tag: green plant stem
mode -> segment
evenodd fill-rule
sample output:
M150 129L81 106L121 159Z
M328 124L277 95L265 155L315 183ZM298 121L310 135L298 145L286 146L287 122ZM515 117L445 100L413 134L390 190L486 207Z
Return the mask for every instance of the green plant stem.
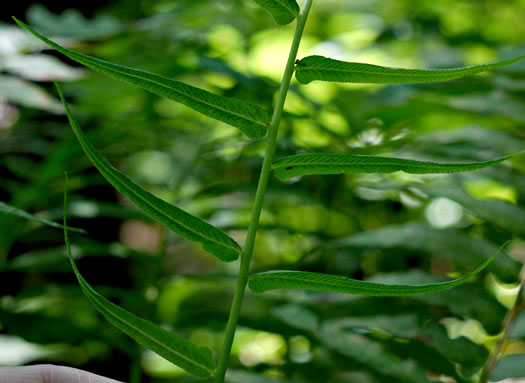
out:
M483 368L480 377L479 383L488 383L490 375L495 367L507 340L509 336L509 333L513 323L517 316L523 308L524 301L523 297L525 286L525 266L521 273L521 281L516 300L512 308L507 313L504 319L503 328L503 332L498 342Z
M218 364L215 383L223 383L224 381L242 303L248 279L249 269L254 247L256 235L258 229L261 211L268 182L271 172L271 167L276 148L276 140L282 114L286 97L294 70L295 62L299 46L306 22L313 0L306 0L299 16L285 71L283 77L269 130L268 140L253 207L245 245L241 258L240 267L236 288L224 337L222 349Z

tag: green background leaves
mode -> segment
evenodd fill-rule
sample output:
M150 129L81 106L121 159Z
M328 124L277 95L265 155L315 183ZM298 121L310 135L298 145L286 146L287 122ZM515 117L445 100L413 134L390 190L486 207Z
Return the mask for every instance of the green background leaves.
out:
M56 228L62 229L64 225L61 225L55 222L36 216L24 211L8 205L0 201L0 213L8 214L33 221ZM70 227L69 230L78 232L86 234L85 230Z
M418 285L456 278L484 263L510 236L514 241L480 275L465 284L440 293L394 298L289 290L247 295L231 360L232 381L403 383L437 377L467 383L482 367L501 328L523 261L524 157L517 157L504 163L476 171L428 177L400 172L293 178L286 185L272 178L269 183L251 272L298 269L383 284ZM68 224L87 230L90 236L71 234L73 256L86 280L101 294L128 311L213 350L218 356L234 283L235 264L221 262L197 245L157 224L114 189L94 168L62 115L64 111L50 78L58 79L84 134L109 162L144 189L226 232L240 244L245 236L252 199L259 173L263 143L243 139L241 132L171 100L86 70L25 33L4 13L0 33L3 62L29 63L40 54L84 75L76 80L61 77L58 66L38 69L39 81L26 77L31 67L3 67L4 84L29 84L35 92L23 93L23 86L0 88L2 113L0 133L0 201L60 224L62 211L64 169L70 174ZM316 81L308 86L293 86L288 96L276 155L281 158L307 153L341 153L423 160L439 163L478 163L524 150L524 61L485 74L424 86L350 85ZM62 12L72 4L44 4L25 13L23 2L9 4L21 9L13 14L65 48L94 57L179 80L209 92L271 109L294 24L281 28L254 0L231 1L139 2L131 8L128 0L117 0L106 6L95 2L74 4L78 10ZM0 213L0 277L2 281L0 350L15 344L40 352L21 354L18 364L43 363L71 365L124 382L186 383L195 379L116 329L86 300L69 263L60 230ZM525 30L522 5L518 0L464 1L435 0L383 2L332 0L329 7L314 1L300 58L313 54L397 68L459 68L519 56ZM509 349L522 353L519 331L511 337ZM517 375L519 363L502 366Z

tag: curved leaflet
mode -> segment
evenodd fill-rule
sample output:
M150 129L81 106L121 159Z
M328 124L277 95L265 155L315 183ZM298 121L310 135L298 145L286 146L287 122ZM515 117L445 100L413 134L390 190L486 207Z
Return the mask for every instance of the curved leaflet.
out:
M434 174L451 173L476 170L495 165L513 157L523 154L525 150L506 157L484 162L457 164L437 163L404 159L363 155L329 154L305 154L287 157L278 161L273 164L274 173L279 179L284 180L303 175L324 174L378 173L389 173L399 171L414 174Z
M265 109L256 105L250 104L240 100L216 95L201 89L155 74L122 66L91 57L65 48L48 39L17 19L12 17L18 24L48 45L73 60L95 71L106 75L112 78L125 82L180 103L203 114L238 128L246 134L250 139L259 139L265 137L271 116Z
M212 375L215 368L215 362L210 349L196 345L177 335L164 329L153 323L138 317L112 303L94 290L81 275L72 256L67 230L66 210L67 202L67 175L64 199L64 233L67 253L73 269L83 292L96 309L112 324L142 345L150 349L169 361L179 366L191 374L199 378L207 378Z
M273 17L278 24L283 25L288 24L294 20L298 16L300 9L296 1L294 0L255 0L256 4L257 3L270 12Z
M55 82L61 99L64 105L70 124L84 151L91 161L99 171L114 187L128 198L144 212L176 233L189 240L201 243L204 249L220 259L227 262L236 260L241 250L238 244L231 238L217 228L182 210L160 199L143 189L122 173L117 170L99 154L87 139L75 120L70 111L59 85Z
M359 83L390 84L407 84L426 83L448 81L502 67L507 66L525 59L525 55L512 59L493 63L460 68L442 69L414 69L392 68L363 63L347 62L332 59L321 56L309 56L302 59L297 63L295 68L297 80L304 85L316 80L336 82Z
M404 296L417 295L438 292L448 290L465 282L483 270L507 244L507 242L495 253L480 266L476 270L457 279L445 282L420 285L388 285L350 279L345 277L340 277L326 274L296 271L273 271L254 274L250 276L249 283L250 289L255 293L263 293L269 290L280 289L304 289L317 291L332 292L373 296Z

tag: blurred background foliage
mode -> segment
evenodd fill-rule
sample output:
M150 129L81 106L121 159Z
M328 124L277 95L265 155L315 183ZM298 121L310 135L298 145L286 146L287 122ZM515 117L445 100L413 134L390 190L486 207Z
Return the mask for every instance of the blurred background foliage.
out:
M501 338L504 317L517 298L521 262L525 260L525 160L519 157L498 166L473 173L439 176L419 176L406 174L317 176L292 179L284 183L271 178L251 270L287 269L316 271L388 283L425 283L469 272L510 237L514 240L481 277L451 291L415 297L380 298L288 291L246 296L231 360L230 383L356 382L379 383L470 382ZM0 201L60 223L65 170L70 174L70 225L87 229L88 235L72 234L73 249L82 273L102 294L137 314L218 351L230 305L238 264L223 264L194 245L165 230L140 213L98 174L84 155L65 119L50 78L62 82L75 114L90 139L111 162L153 193L222 228L242 244L245 237L265 142L248 140L236 129L210 119L180 105L80 68L47 48L13 24L3 10L0 31ZM385 155L442 162L483 161L525 149L525 61L493 73L441 84L401 86L351 85L315 82L303 87L293 81L280 131L277 158L306 151ZM271 109L283 70L294 26L276 26L270 16L252 0L118 0L93 2L81 9L64 9L55 4L17 3L12 13L68 47L113 62L162 74L226 96L236 97ZM0 366L47 362L74 366L127 382L191 382L195 380L151 352L143 350L104 320L83 296L65 256L62 231L0 213ZM298 58L312 54L398 67L439 68L478 64L525 53L525 0L320 0L314 3ZM490 377L494 381L525 377L525 313L512 323L504 354Z

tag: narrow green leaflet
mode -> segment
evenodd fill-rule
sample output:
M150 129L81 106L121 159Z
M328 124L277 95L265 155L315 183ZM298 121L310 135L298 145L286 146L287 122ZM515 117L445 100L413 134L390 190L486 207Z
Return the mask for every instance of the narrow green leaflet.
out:
M17 208L8 205L0 201L0 213L10 214L16 216L41 223L55 228L63 229L63 225L61 225L52 221L35 216L27 212ZM81 233L86 233L86 231L82 229L74 228L70 227L68 230Z
M270 12L277 23L281 25L289 24L291 22L298 16L300 9L296 1L294 0L255 0L256 2Z
M303 154L294 156L286 157L274 163L273 167L275 175L282 180L286 180L296 176L318 174L336 174L367 173L389 173L399 171L415 174L430 174L451 173L476 170L494 165L516 156L523 154L525 150L506 157L484 162L457 164L439 163L427 162L395 158L360 155L332 154Z
M159 75L114 64L79 53L65 48L48 39L17 19L12 17L17 23L45 43L71 59L95 71L106 75L110 77L136 86L185 105L203 114L231 125L240 129L250 138L259 139L265 136L271 118L269 113L264 109L256 105L250 104L240 100L216 95L206 91Z
M493 63L460 68L442 69L413 69L393 68L361 63L339 61L321 56L309 56L300 60L296 65L296 79L304 85L316 80L337 82L360 83L391 84L409 84L439 82L452 80L502 67L507 66L525 59L525 55L512 59Z
M355 280L347 278L318 273L294 271L272 271L254 274L250 276L249 282L249 286L252 291L256 293L263 293L269 290L280 289L303 289L319 291L376 296L406 296L433 293L448 290L465 282L484 269L504 247L509 242L507 242L495 253L480 266L472 272L454 280L437 283L418 285L389 285Z
M112 303L94 290L81 275L72 256L67 230L66 214L67 198L67 181L64 199L64 231L67 253L79 283L85 295L100 313L112 324L142 345L150 349L169 361L185 370L189 373L199 378L207 378L212 375L215 368L215 362L210 349L196 345L177 335L164 329L153 323L138 317Z
M128 198L145 213L186 239L201 243L204 249L220 259L227 262L236 260L241 250L238 244L231 238L217 228L182 210L156 197L143 189L115 168L96 151L81 130L69 109L59 85L55 82L61 99L64 105L71 126L87 156L99 171L114 187Z

